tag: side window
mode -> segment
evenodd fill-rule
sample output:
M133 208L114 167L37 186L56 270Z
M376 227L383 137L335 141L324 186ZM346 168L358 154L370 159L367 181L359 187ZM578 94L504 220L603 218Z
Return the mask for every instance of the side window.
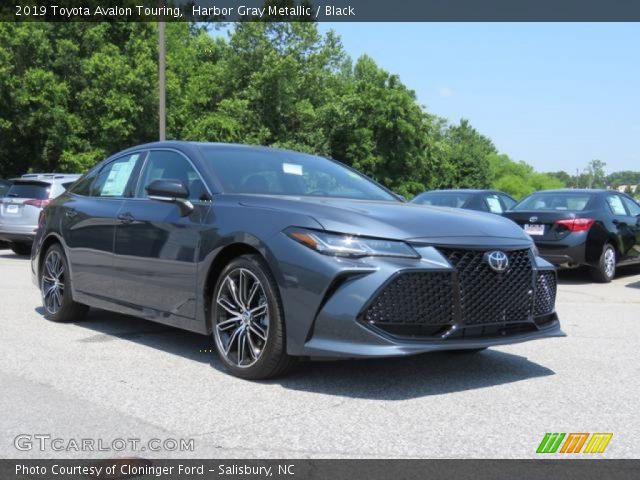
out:
M480 211L488 212L490 211L487 203L484 198L480 195L476 195L471 197L469 201L465 203L459 203L458 206L462 208Z
M141 173L136 193L136 198L147 198L146 187L156 180L180 180L187 188L189 192L189 200L194 201L211 201L205 185L200 176L188 160L183 156L177 152L169 151L156 150L150 152L149 156Z
M103 167L98 174L90 190L90 195L98 197L120 197L127 196L130 192L128 188L131 179L131 175L141 154L137 153L118 158Z
M640 205L639 205L634 201L627 197L622 197L622 199L629 212L630 216L639 216L640 214Z
M510 197L505 195L499 195L500 198L506 210L511 209L517 202Z
M503 211L502 205L500 202L500 200L496 194L486 195L485 200L486 202L490 212L492 213L501 214Z
M69 191L74 194L84 196L89 196L91 192L91 187L99 171L96 169L91 171L82 177L76 182L71 187Z
M617 195L611 195L607 197L607 202L611 210L614 215L625 216L627 215L624 205L623 205L621 197Z

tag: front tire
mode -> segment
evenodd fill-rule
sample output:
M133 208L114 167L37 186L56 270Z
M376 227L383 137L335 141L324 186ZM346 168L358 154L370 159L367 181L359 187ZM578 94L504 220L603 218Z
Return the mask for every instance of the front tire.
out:
M23 256L30 255L31 253L31 244L23 243L12 243L11 246L11 250L17 255Z
M616 270L616 253L614 247L610 243L604 244L604 246L597 265L591 271L592 277L596 282L603 283L608 283L612 281L615 276Z
M228 370L238 377L249 379L263 379L277 377L287 372L293 364L293 358L286 354L284 316L277 286L265 262L258 255L244 255L232 261L223 269L215 286L212 299L212 325L214 341L219 358Z
M72 298L71 287L71 276L69 272L68 263L63 250L59 245L53 244L46 252L40 274L40 288L45 314L45 318L55 322L73 322L82 319L86 314L88 310L87 306L74 302Z

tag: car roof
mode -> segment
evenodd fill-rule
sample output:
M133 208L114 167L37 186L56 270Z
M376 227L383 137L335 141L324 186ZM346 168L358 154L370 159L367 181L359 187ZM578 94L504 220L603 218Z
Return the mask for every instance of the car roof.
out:
M115 153L114 155L124 154L132 151L157 148L171 148L181 150L187 150L200 147L212 147L222 149L232 149L254 151L278 151L299 154L304 154L313 155L308 153L266 146L229 143L209 142L181 141L182 140L166 140L137 145Z
M563 189L559 189L543 190L532 193L532 194L545 193L580 193L597 194L610 192L615 193L621 193L616 190L598 189L578 189L567 188Z
M427 193L468 193L472 194L483 193L498 193L502 194L503 192L497 190L487 189L440 189L436 190L432 190L426 191L419 195Z

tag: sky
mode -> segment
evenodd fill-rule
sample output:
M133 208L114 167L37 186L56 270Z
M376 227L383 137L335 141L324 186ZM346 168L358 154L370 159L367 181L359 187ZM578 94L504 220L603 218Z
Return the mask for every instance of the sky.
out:
M416 93L419 102L430 112L454 122L466 117L478 131L492 139L499 151L516 160L524 160L540 171L564 170L571 173L584 169L591 159L605 160L607 173L619 170L640 170L640 23L553 23L319 23L321 31L334 30L340 35L345 49L354 59L363 54L369 55L385 70L399 75L402 81Z

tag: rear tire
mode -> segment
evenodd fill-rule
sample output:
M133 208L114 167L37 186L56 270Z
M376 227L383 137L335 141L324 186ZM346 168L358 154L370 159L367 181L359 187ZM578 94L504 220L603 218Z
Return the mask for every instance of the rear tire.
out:
M211 312L211 322L217 354L226 368L236 376L247 379L266 379L283 375L290 370L295 360L286 353L286 346L284 316L277 285L266 263L257 255L243 255L231 261L221 272L213 292Z
M11 245L11 249L15 254L23 256L30 255L31 253L31 244L23 243L12 243Z
M46 251L40 274L39 282L45 315L45 318L55 322L72 322L80 320L85 316L89 308L85 305L77 303L72 299L71 284L72 282L67 260L63 250L60 245L54 244Z
M603 248L600 258L599 258L597 266L592 268L591 273L592 277L596 282L603 283L608 283L612 281L615 276L616 270L616 252L614 248L610 243L606 243Z

